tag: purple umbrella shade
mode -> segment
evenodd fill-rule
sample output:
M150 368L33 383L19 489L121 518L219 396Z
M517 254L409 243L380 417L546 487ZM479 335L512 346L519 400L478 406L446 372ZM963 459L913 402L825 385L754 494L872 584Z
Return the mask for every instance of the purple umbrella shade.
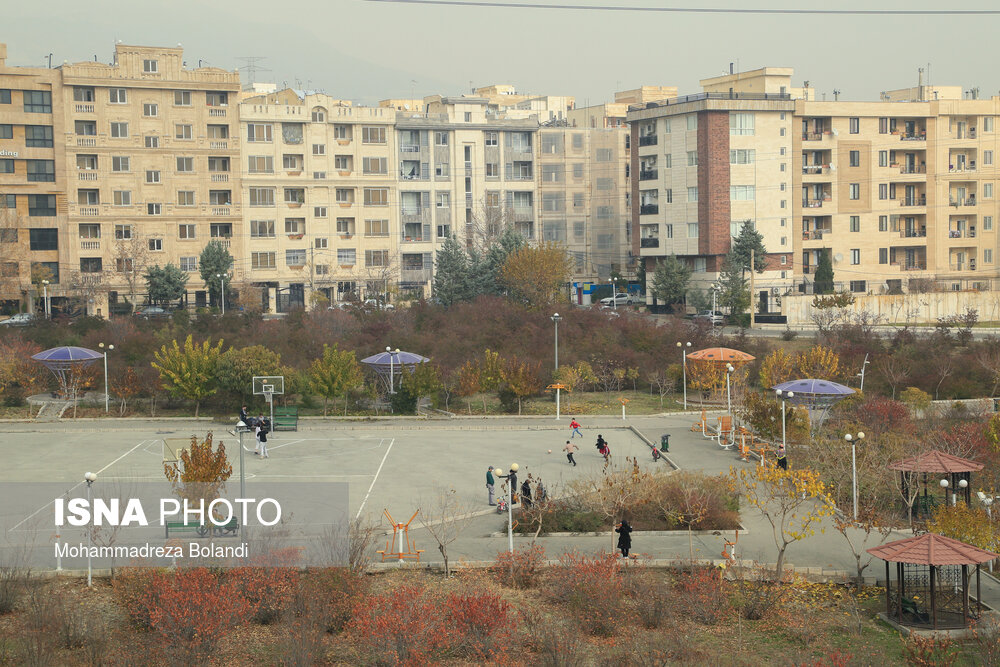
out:
M50 362L63 363L71 363L93 361L102 358L102 354L90 349L72 346L64 346L49 349L32 356L31 358L42 363Z
M383 366L387 367L391 364L396 365L410 365L427 362L428 358L409 352L401 351L397 353L382 352L371 356L361 360L362 363L372 366L380 367Z
M772 389L806 395L830 397L845 397L856 392L855 390L838 383L830 381L817 379L800 379L785 382L772 387Z

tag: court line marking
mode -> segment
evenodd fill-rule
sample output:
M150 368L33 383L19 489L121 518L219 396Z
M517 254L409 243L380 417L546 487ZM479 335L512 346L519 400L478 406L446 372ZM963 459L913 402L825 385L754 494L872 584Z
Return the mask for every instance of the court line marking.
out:
M113 461L97 471L94 475L99 475L119 461L128 456L137 449L149 443L149 440L143 440L128 451ZM7 530L14 531L24 523L53 503L47 503L42 506L13 526ZM70 488L65 492L68 494L86 482L80 481Z
M365 506L369 496L372 491L380 473L389 454L394 443L395 438L392 438L386 450L386 452L376 472L369 488L360 506L357 514L355 518L358 519ZM380 446L384 440L382 439Z

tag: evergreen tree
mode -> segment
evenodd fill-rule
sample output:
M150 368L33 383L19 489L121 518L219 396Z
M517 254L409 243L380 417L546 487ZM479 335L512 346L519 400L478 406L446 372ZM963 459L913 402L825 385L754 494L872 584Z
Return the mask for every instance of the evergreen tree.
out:
M732 242L730 255L740 268L741 272L745 273L751 269L751 250L754 254L753 265L753 270L760 274L766 269L766 249L763 243L763 235L756 230L752 221L746 220L742 224L738 235Z
M452 236L445 241L437 256L433 287L434 296L445 306L449 306L456 302L469 299L471 295L470 259L464 248Z
M668 305L673 306L682 302L686 293L691 274L691 269L673 255L669 255L664 260L657 263L653 276L652 289L652 295L659 301Z
M719 279L720 291L718 297L718 305L729 309L730 315L735 316L742 315L750 305L750 294L747 282L743 275L743 270L739 258L730 253L724 261Z
M485 251L471 253L470 264L471 286L469 299L481 295L505 295L506 291L500 279L502 268L511 254L526 245L526 241L523 236L514 230L513 226L508 225L496 239Z
M165 267L155 266L147 269L145 277L149 299L154 304L161 304L180 299L185 293L188 274L169 262Z
M200 276L208 288L212 303L221 303L221 286L223 280L227 282L231 280L230 272L234 262L233 257L220 241L214 240L205 246L199 257ZM220 275L224 276L222 281L216 276Z
M814 279L814 292L817 294L831 294L834 290L834 276L831 258L830 256L831 252L829 249L823 249L819 252L819 256Z

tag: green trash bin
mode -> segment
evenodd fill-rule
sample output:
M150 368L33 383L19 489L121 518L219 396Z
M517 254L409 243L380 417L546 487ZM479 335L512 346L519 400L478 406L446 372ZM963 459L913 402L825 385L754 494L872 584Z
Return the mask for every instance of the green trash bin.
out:
M670 434L662 434L661 437L661 441L660 452L669 452L669 442Z

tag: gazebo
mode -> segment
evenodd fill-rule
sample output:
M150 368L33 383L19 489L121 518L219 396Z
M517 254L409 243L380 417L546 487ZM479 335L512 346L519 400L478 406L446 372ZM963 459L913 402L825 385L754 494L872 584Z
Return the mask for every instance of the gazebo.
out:
M886 561L886 617L902 625L921 628L942 629L967 628L970 621L980 619L982 612L980 589L980 565L998 558L998 554L934 533L903 539L869 549L867 553ZM976 581L976 606L974 611L970 609L970 565L975 565ZM896 563L896 587L892 587L890 579L890 563Z
M737 367L752 361L756 358L748 353L733 349L720 347L714 347L696 351L688 354L687 358L696 362L708 362L723 365L730 363Z
M361 363L374 370L379 379L384 383L388 391L392 393L396 385L396 378L400 378L404 367L409 371L413 371L417 364L426 363L429 359L418 354L397 350L388 350L363 359Z
M787 400L793 404L804 406L811 411L815 409L827 409L840 400L856 392L855 390L838 383L826 380L816 379L800 379L787 381L776 385L771 389L786 392L793 392L794 396Z
M89 366L98 360L103 358L103 354L90 349L72 346L64 346L49 349L34 355L30 358L39 362L51 371L59 382L63 395L69 397L76 392L75 380L79 377L79 371Z
M984 464L945 453L939 450L932 450L927 452L889 464L888 469L899 472L901 484L900 489L904 498L910 498L910 485L915 482L915 476L922 473L923 495L919 506L924 513L929 512L934 501L927 488L935 483L943 488L945 504L947 504L949 491L962 497L968 505L971 501L971 472L983 470ZM939 482L928 481L928 474L943 476Z

